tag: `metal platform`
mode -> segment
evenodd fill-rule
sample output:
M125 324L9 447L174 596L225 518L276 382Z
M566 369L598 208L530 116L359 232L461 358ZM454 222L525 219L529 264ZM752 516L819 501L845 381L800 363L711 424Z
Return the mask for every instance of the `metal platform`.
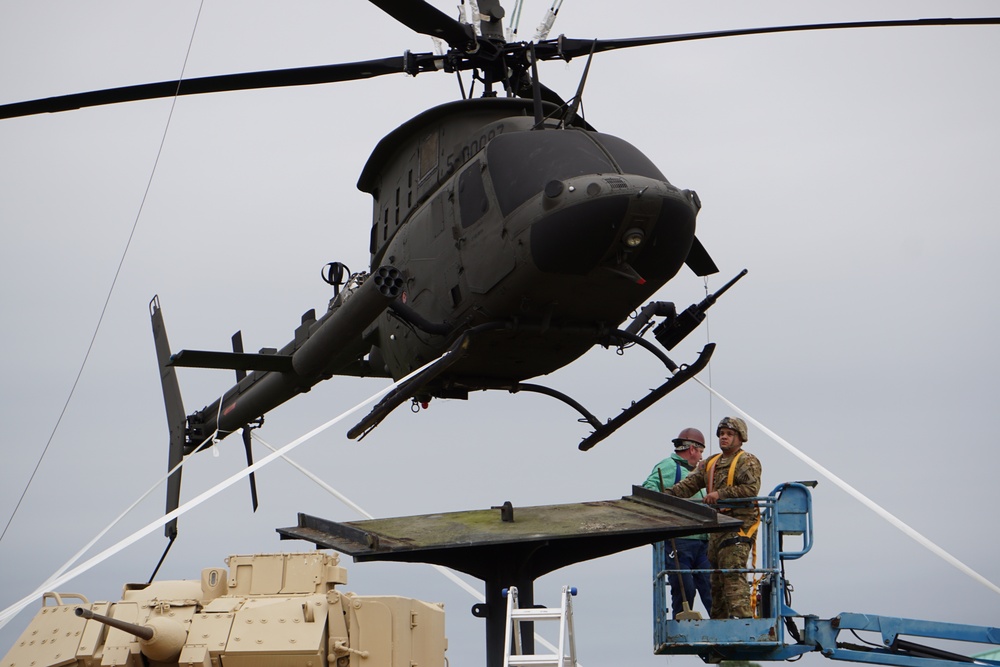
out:
M506 604L501 589L516 585L524 608L533 605L533 580L561 567L641 546L691 534L735 530L742 522L723 516L706 506L633 486L631 495L614 500L517 508L508 503L488 509L350 522L334 522L300 513L298 526L277 529L283 539L302 539L352 556L355 561L394 561L439 564L484 580L486 603L473 606L473 614L486 619L487 667L499 667L502 663Z

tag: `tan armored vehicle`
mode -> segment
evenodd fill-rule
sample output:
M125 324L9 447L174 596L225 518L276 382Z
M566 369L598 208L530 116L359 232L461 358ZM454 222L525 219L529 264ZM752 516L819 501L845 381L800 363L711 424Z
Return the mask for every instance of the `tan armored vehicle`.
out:
M200 581L167 581L125 586L121 601L92 603L78 594L45 594L42 608L2 662L3 667L51 667L71 665L82 667L143 667L151 665L175 665L217 667L394 667L443 667L446 648L443 605L396 596L360 596L334 588L347 582L346 572L335 553L312 552L228 557L225 568L203 569Z
M575 650L564 651L563 638L573 647L571 615L565 586L562 606L548 610L534 604L533 587L535 579L564 566L685 534L723 530L739 522L702 506L634 486L632 495L613 500L516 508L509 502L487 509L339 523L300 513L298 526L277 529L282 538L307 540L328 551L228 557L227 568L203 569L200 581L172 581L126 586L121 601L90 603L80 595L45 593L40 610L0 667L436 667L447 665L444 606L396 596L361 596L335 589L348 580L336 553L348 554L358 562L387 561L429 563L462 572L484 582L485 601L472 606L472 615L485 621L486 667L510 665L573 665ZM560 645L554 654L535 654L533 624L542 620L560 621Z

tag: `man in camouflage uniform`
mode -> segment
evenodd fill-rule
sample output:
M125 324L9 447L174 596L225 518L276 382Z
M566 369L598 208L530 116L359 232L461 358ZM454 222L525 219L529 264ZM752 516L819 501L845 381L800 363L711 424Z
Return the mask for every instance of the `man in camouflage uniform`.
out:
M703 502L714 505L720 500L757 497L759 493L761 481L761 464L755 456L742 450L743 444L748 440L746 423L740 418L726 417L720 421L717 431L721 453L712 457L703 465L664 493L688 499L701 489L707 491ZM708 557L714 569L745 569L759 523L759 513L756 507L732 507L719 510L744 522L739 532L713 533L709 534ZM712 572L712 600L711 619L752 618L749 584L745 574Z

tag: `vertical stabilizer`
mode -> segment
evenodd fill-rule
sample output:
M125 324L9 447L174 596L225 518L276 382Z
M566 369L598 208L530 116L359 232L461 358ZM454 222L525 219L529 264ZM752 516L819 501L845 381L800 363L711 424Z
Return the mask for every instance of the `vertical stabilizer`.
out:
M169 431L169 443L168 472L178 466L183 459L184 453L186 422L186 415L174 367L170 365L171 352L157 295L150 301L150 311L153 334ZM166 507L165 512L170 513L179 506L181 479L181 469L177 469L170 476L167 482ZM165 525L165 535L172 540L177 535L177 522L176 518Z

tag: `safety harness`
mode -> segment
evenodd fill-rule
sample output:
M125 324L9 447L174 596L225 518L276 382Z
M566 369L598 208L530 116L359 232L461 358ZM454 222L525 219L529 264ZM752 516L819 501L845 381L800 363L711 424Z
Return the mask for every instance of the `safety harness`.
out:
M737 532L737 537L727 539L720 544L720 548L733 544L742 543L751 544L755 543L756 533L760 524L760 515L758 509L756 522L748 529L742 528ZM706 494L714 492L714 477L716 464L723 454L716 454L710 458L706 466ZM738 461L744 452L740 450L736 454L731 463L728 471L726 485L731 488L734 484L734 479Z
M756 534L761 522L759 509L755 508L757 515L756 521L748 528L741 527L736 536L726 539L719 543L719 549L738 544L749 544L751 548L751 569L756 569L757 551ZM710 458L706 465L706 495L714 490L714 476L716 464L721 457L721 453ZM734 479L738 461L744 452L740 450L736 454L729 466L726 484L731 488L734 484ZM752 614L756 616L757 589L761 577L752 576L750 601Z

